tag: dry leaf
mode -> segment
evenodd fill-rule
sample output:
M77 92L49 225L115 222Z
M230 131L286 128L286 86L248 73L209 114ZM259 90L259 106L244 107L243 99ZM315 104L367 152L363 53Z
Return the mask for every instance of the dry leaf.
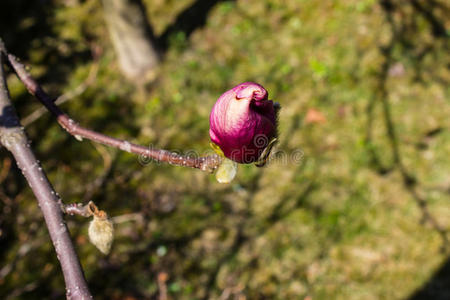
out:
M316 109L312 108L308 109L305 119L305 123L308 124L315 124L315 123L319 124L324 123L326 122L326 118L321 112Z

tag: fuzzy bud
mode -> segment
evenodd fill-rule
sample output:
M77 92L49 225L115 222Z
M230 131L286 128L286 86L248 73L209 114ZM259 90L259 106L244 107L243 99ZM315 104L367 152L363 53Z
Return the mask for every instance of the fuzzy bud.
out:
M103 254L107 255L110 251L112 245L114 234L114 230L112 221L108 218L107 214L103 211L99 211L98 213L93 216L93 220L90 222L88 232L89 238L92 244L96 246Z

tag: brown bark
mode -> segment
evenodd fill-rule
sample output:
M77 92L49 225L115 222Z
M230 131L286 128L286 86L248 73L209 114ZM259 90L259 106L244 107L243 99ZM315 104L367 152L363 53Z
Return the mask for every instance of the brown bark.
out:
M119 65L124 75L131 80L140 82L151 79L155 76L155 69L159 62L159 56L152 31L145 13L145 10L141 0L102 0L106 22L109 32L119 63Z
M221 158L216 154L201 157L190 155L181 155L175 152L138 145L125 140L114 138L81 126L72 119L57 106L55 104L53 100L30 75L26 70L25 66L18 61L12 54L8 54L7 57L9 63L16 73L19 78L26 87L30 93L36 97L56 118L57 122L69 133L79 140L85 138L93 141L99 143L132 153L138 154L141 162L146 163L150 159L159 162L166 162L174 165L195 168L209 172L213 172L217 169L221 162Z
M66 287L66 295L67 299L91 299L92 297L88 288L80 263L63 217L61 206L61 201L52 186L30 147L29 142L20 124L19 119L11 102L10 99L3 66L7 61L6 57L7 53L5 48L1 39L0 41L0 143L13 154L18 166L21 170L38 201L39 206L42 212L59 261L62 269Z

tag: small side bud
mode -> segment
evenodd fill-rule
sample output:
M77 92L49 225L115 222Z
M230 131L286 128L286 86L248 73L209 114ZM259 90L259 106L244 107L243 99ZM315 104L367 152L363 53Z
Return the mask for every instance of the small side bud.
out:
M237 163L229 159L225 158L224 157L221 163L216 172L215 176L218 182L221 183L228 183L232 181L236 175L237 171Z
M107 214L103 211L98 211L94 216L92 221L90 223L88 231L89 238L92 244L96 246L103 254L107 255L110 251L112 245L114 234L114 230L112 221L108 218Z

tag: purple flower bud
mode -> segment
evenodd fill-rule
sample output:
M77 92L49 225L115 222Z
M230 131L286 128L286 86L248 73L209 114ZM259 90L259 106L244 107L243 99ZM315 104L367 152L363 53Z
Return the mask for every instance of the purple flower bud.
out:
M245 82L222 94L215 104L210 115L210 137L213 143L220 147L226 157L239 163L252 163L258 161L265 148L271 143L272 139L276 137L277 127L277 123L276 110L272 101L268 99L268 93L261 85L251 82Z

